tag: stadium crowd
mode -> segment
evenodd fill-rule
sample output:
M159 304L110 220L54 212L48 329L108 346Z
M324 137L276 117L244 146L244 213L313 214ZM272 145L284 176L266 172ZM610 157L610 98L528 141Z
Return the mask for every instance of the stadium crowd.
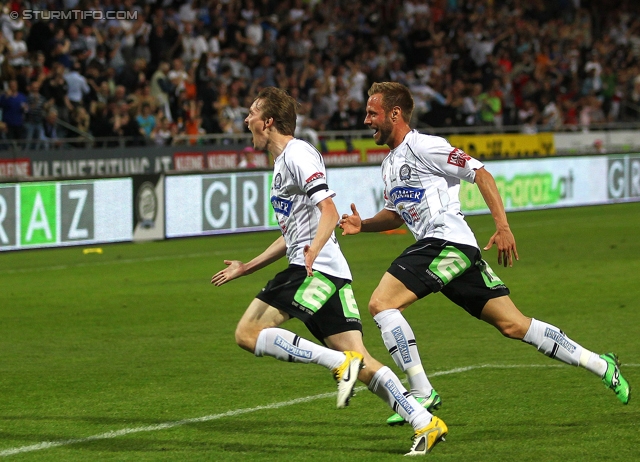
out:
M0 135L7 140L26 140L30 149L54 147L57 139L88 133L95 137L127 137L129 145L170 144L178 134L245 133L244 120L253 97L265 86L283 87L300 102L298 133L316 142L318 131L363 129L366 92L372 82L391 80L407 84L416 98L415 127L519 126L525 134L571 127L583 130L596 123L640 120L640 4L631 0L325 0L195 0L183 2L167 0L36 0L3 4L0 16ZM28 15L29 11L74 13L65 15ZM78 13L102 11L102 16Z

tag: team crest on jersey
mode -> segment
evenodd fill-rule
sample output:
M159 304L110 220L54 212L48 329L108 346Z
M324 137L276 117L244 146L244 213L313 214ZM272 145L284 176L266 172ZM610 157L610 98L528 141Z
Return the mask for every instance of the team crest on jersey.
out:
M447 163L460 167L465 167L467 161L471 160L471 157L459 148L455 148L449 155L448 158Z
M411 177L411 169L408 164L404 164L400 169L400 179L403 181L409 180Z
M390 198L394 205L396 205L400 202L408 202L419 203L424 196L425 190L423 189L407 187L394 187L390 192Z
M272 196L270 200L274 210L277 213L279 213L285 216L289 216L290 215L293 203L292 201L280 198L276 196Z
M274 181L274 188L277 190L281 188L282 182L282 177L280 173L277 173L275 178Z

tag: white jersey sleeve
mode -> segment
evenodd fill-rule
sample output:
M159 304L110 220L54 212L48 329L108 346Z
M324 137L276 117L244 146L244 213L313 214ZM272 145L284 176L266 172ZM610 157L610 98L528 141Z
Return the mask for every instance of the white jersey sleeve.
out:
M428 154L419 156L419 160L423 162L428 170L436 174L453 177L473 184L475 180L475 170L483 167L482 162L469 156L463 151L450 145L448 141L443 138L433 136L429 137L425 136L417 139L421 142L415 149Z
M310 200L314 206L326 198L335 196L335 192L329 189L326 178L326 169L320 156L307 142L302 142L297 149L295 154L289 157L288 165L291 169L293 175L300 189Z

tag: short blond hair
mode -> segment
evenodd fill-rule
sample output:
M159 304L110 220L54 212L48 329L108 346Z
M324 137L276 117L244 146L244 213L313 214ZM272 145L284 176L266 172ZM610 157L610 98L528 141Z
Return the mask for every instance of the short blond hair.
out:
M372 84L367 94L370 96L381 93L382 97L381 105L385 113L389 113L396 106L400 108L402 112L403 119L407 124L410 122L414 107L414 101L410 91L406 86L396 82L377 82Z
M258 106L261 111L264 121L272 117L274 121L274 126L277 132L283 135L293 136L296 128L297 109L298 105L297 101L284 90L274 87L266 87L260 91L256 98L259 102Z

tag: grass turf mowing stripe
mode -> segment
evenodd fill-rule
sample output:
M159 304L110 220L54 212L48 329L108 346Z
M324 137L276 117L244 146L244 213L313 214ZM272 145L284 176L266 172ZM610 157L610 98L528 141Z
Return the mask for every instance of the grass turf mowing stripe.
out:
M95 441L115 438L136 433L158 431L195 423L199 423L256 412L263 410L271 410L326 398L335 397L335 392L309 396L281 402L253 407L228 411L223 413L146 426L127 428L81 438L39 443L0 451L0 458L18 454ZM483 364L456 368L448 370L431 373L430 377L442 376L466 372L479 369L502 369L525 368L557 368L566 366L558 364L541 365L537 364L523 365L509 365ZM638 367L640 364L625 364L625 367ZM366 390L365 386L356 387L356 391Z

